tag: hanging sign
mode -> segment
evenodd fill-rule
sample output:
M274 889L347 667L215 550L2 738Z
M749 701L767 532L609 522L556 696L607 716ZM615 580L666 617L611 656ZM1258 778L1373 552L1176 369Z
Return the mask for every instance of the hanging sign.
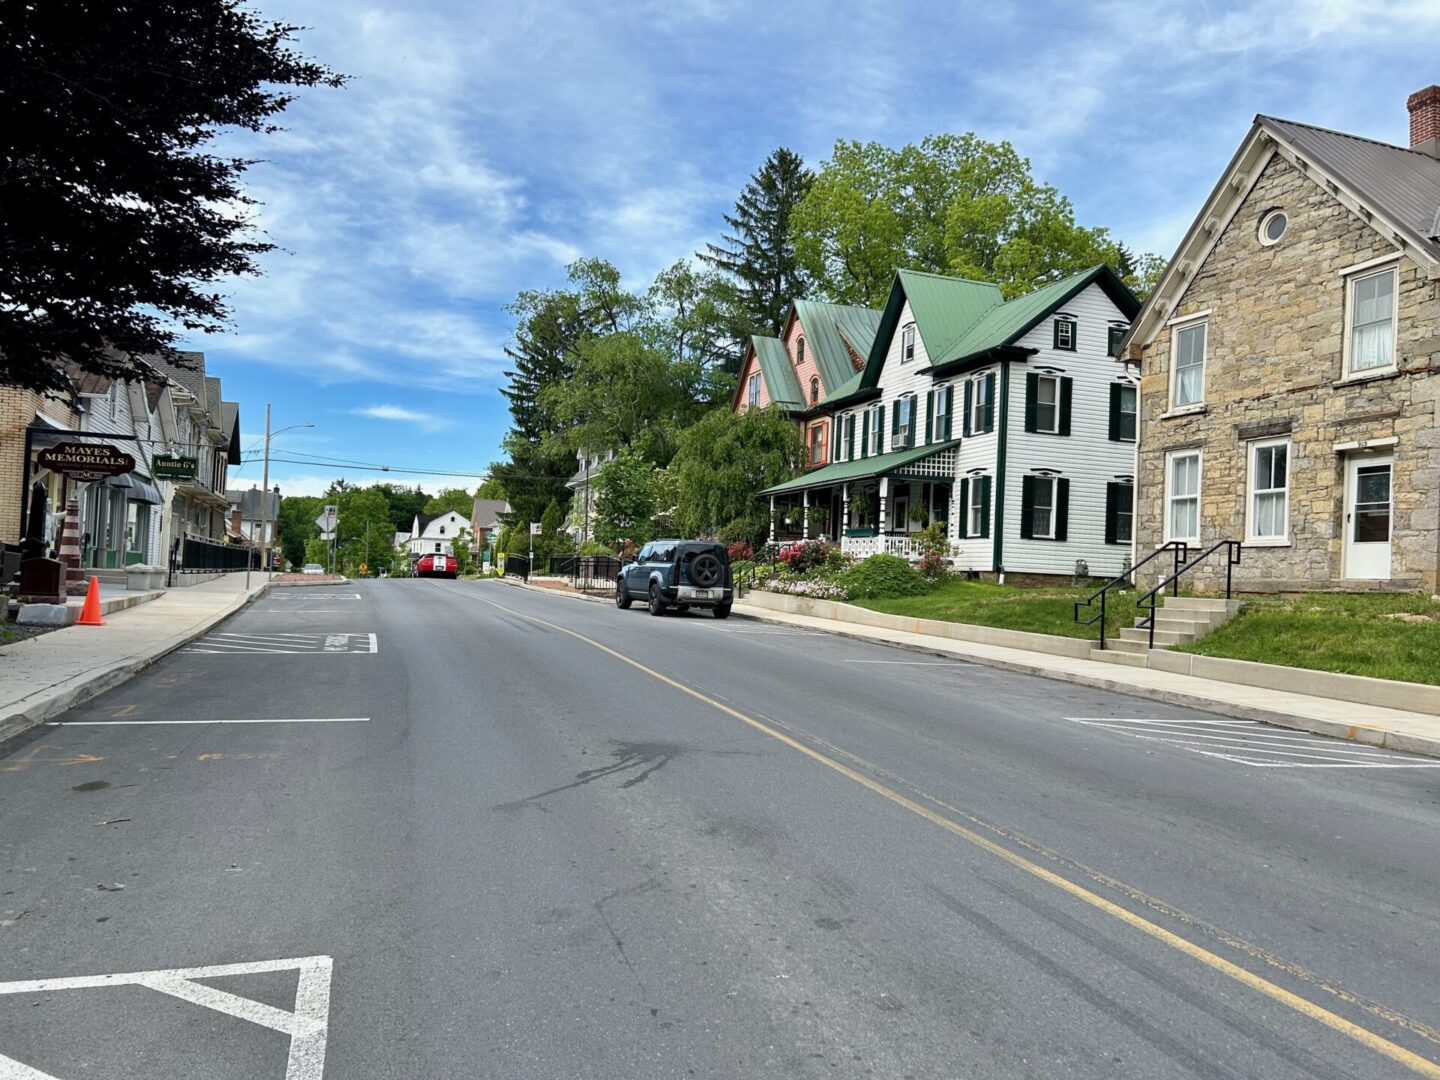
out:
M156 479L173 480L192 479L198 474L198 458L193 456L173 455L157 455L152 456L153 475Z
M102 444L84 444L72 442L60 442L54 446L40 451L35 458L40 466L77 481L95 481L130 472L136 467L134 458L113 446Z

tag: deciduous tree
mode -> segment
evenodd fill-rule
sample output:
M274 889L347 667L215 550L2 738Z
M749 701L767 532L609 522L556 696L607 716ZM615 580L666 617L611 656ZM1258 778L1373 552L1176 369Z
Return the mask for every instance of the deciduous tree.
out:
M208 152L216 133L229 128L268 133L299 87L342 85L344 78L293 50L297 26L265 20L238 0L0 0L0 95L6 121L0 127L0 381L39 390L63 389L67 383L56 362L65 357L87 371L125 379L142 371L140 357L170 351L181 332L214 331L228 325L228 306L216 283L233 275L257 273L256 257L275 245L254 231L251 199L240 182L252 159Z
M671 470L676 476L678 503L676 524L685 535L714 535L738 522L729 532L740 532L753 543L769 531L769 506L757 496L760 491L798 475L805 468L806 452L802 437L793 421L774 410L753 409L738 415L719 408L682 433Z

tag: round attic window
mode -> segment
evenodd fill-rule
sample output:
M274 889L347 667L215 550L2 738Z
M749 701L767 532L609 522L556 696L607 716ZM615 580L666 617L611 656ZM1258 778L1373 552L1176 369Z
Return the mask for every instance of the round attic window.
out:
M1262 245L1269 246L1276 244L1284 235L1288 225L1287 215L1281 210L1274 210L1263 216L1259 230L1259 239Z

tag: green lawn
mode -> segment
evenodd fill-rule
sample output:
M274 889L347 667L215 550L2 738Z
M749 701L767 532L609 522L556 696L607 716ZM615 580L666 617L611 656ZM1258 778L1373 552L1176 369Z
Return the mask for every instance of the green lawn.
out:
M1428 684L1440 684L1440 604L1421 594L1307 594L1301 596L1250 600L1240 615L1215 632L1194 643L1176 647L1177 651ZM1411 622L1383 617L1397 612L1429 616L1430 622Z
M1081 626L1073 621L1073 604L1093 593L1100 585L1083 588L1020 588L952 578L926 595L893 599L851 601L856 605L878 611L915 617L958 622L1061 636L1098 639L1099 625ZM1108 631L1113 635L1122 626L1133 625L1136 612L1133 591L1122 596L1112 591L1107 608Z

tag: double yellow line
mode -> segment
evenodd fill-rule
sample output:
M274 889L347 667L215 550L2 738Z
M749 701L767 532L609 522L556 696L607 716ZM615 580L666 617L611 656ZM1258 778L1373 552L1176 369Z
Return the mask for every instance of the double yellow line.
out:
M1440 1065L1399 1045L1208 950L1013 851L761 721L680 682L604 644L574 630L506 606L464 590L453 589L498 610L574 638L739 721L990 854L1283 1005L1432 1080L1440 1080Z

